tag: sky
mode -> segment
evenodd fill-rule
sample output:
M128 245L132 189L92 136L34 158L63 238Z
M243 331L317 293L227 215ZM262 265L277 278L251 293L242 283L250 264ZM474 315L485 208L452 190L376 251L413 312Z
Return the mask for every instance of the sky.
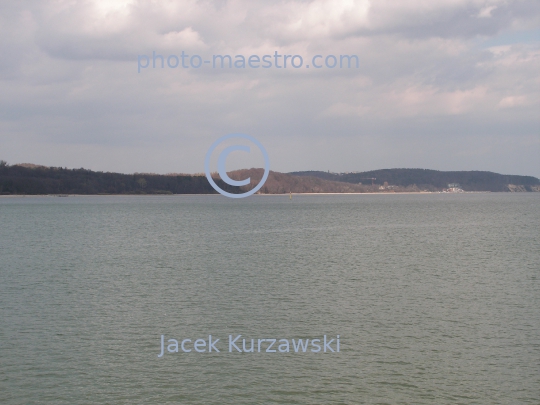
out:
M387 168L423 168L441 170L483 170L540 177L540 2L504 0L378 0L249 1L23 0L0 2L0 158L11 164L26 163L127 173L203 173L205 154L215 140L232 132L253 135L267 149L272 170L284 172L302 170L363 171ZM215 55L283 55L300 55L304 64L300 67L272 68L195 66L199 59L212 61ZM358 65L331 68L324 65L327 55L358 55ZM246 162L232 159L243 152L233 152L227 161L227 170L238 168ZM184 51L186 68L173 66ZM152 54L164 56L164 68L159 57L153 69ZM312 65L314 55L319 55L320 70Z

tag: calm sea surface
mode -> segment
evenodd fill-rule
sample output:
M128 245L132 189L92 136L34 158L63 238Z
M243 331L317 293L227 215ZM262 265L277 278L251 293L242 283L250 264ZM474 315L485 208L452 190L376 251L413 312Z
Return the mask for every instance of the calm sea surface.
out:
M436 195L363 195L293 196L256 196L236 201L218 196L35 197L0 198L0 404L503 404L540 404L540 194L486 194ZM228 353L228 334L250 338L306 339L340 335L340 353ZM220 338L220 353L167 353L159 359L161 334L167 339Z

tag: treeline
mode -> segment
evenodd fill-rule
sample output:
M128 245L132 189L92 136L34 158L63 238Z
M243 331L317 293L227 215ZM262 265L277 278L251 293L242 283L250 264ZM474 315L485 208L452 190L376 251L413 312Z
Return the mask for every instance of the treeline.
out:
M105 172L96 172L84 169L71 169L51 167L25 167L17 165L9 166L4 162L0 162L0 195L19 194L36 195L43 194L216 194L205 176L175 175L136 174L125 174ZM229 186L220 180L215 181L223 189L232 193L238 192L237 188Z
M379 190L379 186L385 184L396 186L395 191L439 191L448 187L449 183L459 183L464 191L540 191L540 179L530 176L505 175L481 171L459 171L449 172L421 169L384 169L366 172L337 174L317 171L295 172L287 174L272 172L261 192L266 193L299 192L371 192ZM84 169L73 169L27 165L10 165L0 160L0 195L25 194L29 195L50 194L216 194L205 176L141 174L125 174L105 172L96 172ZM258 183L262 175L263 169L250 169L231 173L232 178L236 175L240 179L251 177L253 182ZM240 188L231 186L216 178L216 183L224 190L233 193L241 192ZM349 186L338 186L344 183Z
M288 174L299 176L310 176L333 181L338 181L356 184L360 183L368 185L374 184L382 185L386 182L390 185L405 187L415 185L421 189L436 190L447 188L449 183L459 183L463 191L490 191L494 192L509 191L508 185L522 185L526 191L532 191L540 185L540 179L531 176L505 175L484 171L442 171L423 169L384 169L357 173L344 173L340 174L317 171L292 172Z

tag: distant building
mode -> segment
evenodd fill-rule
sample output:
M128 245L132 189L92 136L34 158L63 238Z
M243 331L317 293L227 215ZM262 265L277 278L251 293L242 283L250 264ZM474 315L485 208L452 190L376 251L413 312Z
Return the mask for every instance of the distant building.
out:
M444 191L447 192L457 193L464 192L459 183L449 183L448 185L448 189Z
M379 186L379 190L392 190L396 187L393 185L389 185L388 182L385 181L383 184L384 185Z

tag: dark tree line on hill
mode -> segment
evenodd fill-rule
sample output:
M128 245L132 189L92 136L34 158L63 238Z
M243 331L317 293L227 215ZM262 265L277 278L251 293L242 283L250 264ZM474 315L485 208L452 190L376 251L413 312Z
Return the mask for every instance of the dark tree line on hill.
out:
M5 161L0 161L0 194L25 194L29 195L48 194L215 194L216 192L211 186L205 176L140 174L128 174L96 172L84 169L72 169L25 165L17 165L9 166ZM338 174L317 171L297 172L290 173L291 177L275 172L268 181L267 188L274 184L274 188L298 192L345 192L334 185L323 181L328 180L352 184L362 183L369 188L374 177L375 191L386 182L390 185L405 187L416 185L417 189L433 191L447 188L449 183L459 183L464 191L509 191L508 185L515 185L521 187L520 191L540 191L540 180L531 176L502 175L497 173L477 171L462 171L448 172L420 169L384 169L366 172ZM216 183L223 189L232 193L243 192L237 187L230 186L217 178ZM362 192L362 190L351 189L346 192ZM246 176L257 177L250 171ZM309 179L293 176L312 176ZM321 179L321 184L315 184L317 179Z
M15 165L11 166L0 160L0 194L26 194L30 195L47 194L215 194L216 192L211 186L205 176L173 175L136 174L128 174L96 172L84 169L70 169L38 166L32 168ZM215 181L223 189L233 193L238 192L237 188L229 186L220 180Z
M440 189L447 188L449 183L459 183L464 191L490 191L495 192L508 191L508 184L523 185L527 191L532 191L531 187L540 186L540 179L530 176L505 175L484 171L442 171L423 169L383 169L365 172L337 174L319 171L292 172L288 174L299 176L310 176L328 180L355 183L372 184L371 178L375 178L374 184L382 185L386 182L391 185L406 187L415 185L422 189Z

